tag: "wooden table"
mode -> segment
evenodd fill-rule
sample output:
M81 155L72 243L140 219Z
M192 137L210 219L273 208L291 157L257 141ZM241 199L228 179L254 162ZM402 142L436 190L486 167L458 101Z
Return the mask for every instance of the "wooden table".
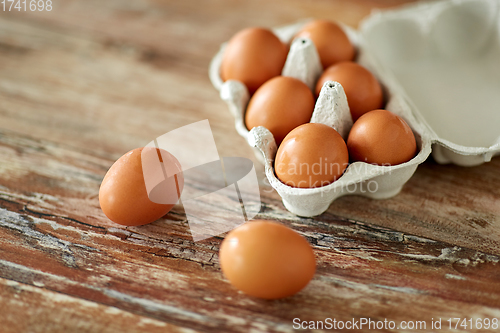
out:
M308 17L327 17L354 26L374 8L399 5L397 0L305 1L236 1L226 0L196 1L54 0L52 12L0 12L0 332L9 332L251 332L292 332L294 318L317 321L329 318L345 321L360 320L426 321L426 331L431 331L431 320L442 318L442 331L449 331L447 318L500 318L500 157L473 169L437 164L430 159L422 165L396 198L379 201L354 196L337 199L326 213L314 219L298 218L285 210L277 193L265 185L263 170L242 138L236 133L231 116L207 77L208 64L222 42L246 26L277 26ZM305 235L317 254L317 275L302 292L285 300L267 301L248 297L234 289L223 277L219 267L218 250L223 236L193 243L182 207L177 205L166 217L146 226L126 228L109 221L99 208L98 189L105 172L119 156L175 128L203 119L210 121L220 155L249 157L255 161L261 184L263 206L259 217L277 220ZM470 326L451 331L471 331Z

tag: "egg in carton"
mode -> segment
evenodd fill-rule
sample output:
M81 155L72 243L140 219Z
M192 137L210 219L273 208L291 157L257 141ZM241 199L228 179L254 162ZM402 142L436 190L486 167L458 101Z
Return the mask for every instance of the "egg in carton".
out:
M274 169L274 159L278 148L273 136L265 127L257 127L248 132L244 122L245 110L250 97L245 85L237 81L222 81L219 72L225 45L213 59L210 68L210 78L234 116L236 129L256 151L256 156L264 163L266 175L271 185L280 195L286 208L296 215L309 217L323 213L336 198L345 195L361 195L375 199L386 199L398 194L417 168L432 152L434 159L440 163L453 163L464 166L478 165L500 154L500 13L500 0L460 0L412 5L395 10L375 12L362 22L360 32L345 26L341 26L358 51L357 62L369 69L384 87L386 109L403 118L411 128L416 138L418 153L410 160L401 164L389 166L374 165L363 162L351 163L340 178L328 185L314 188L297 188L286 185L277 178ZM292 43L281 75L301 79L312 91L323 70L314 44L307 38L293 38L306 22L301 22L272 30L285 43ZM323 85L310 121L331 126L346 140L353 123L344 91L340 83L329 81ZM442 87L432 83L444 81L448 86ZM478 92L474 87L486 90Z

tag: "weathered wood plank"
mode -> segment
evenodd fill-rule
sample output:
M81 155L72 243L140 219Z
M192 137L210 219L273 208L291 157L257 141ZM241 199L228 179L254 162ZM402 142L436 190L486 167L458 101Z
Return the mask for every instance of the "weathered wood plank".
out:
M136 315L122 310L115 307L111 307L58 293L43 288L25 284L10 280L0 279L0 300L2 304L1 329L3 333L36 332L101 332L105 333L124 332L143 332L147 333L164 332L171 332L188 333L193 331L150 318ZM18 316L22 312L23 320Z
M455 165L439 165L431 160L419 166L416 173L405 186L402 192L395 197L388 200L372 200L360 197L345 197L333 203L328 211L336 215L379 225L408 233L472 248L500 255L500 185L500 158L496 157L490 162L483 165L471 168L460 167Z
M364 317L395 320L429 320L436 317L445 318L464 315L490 318L499 316L500 293L498 257L423 239L385 229L349 222L329 223L297 221L291 225L308 237L314 245L318 261L318 275L303 292L289 299L272 302L249 298L237 292L223 280L218 267L217 252L220 238L195 244L187 239L187 230L179 226L172 228L173 221L159 221L149 226L116 230L111 228L107 234L90 231L80 232L78 226L62 226L53 221L25 216L1 210L0 270L2 277L108 305L178 325L215 332L220 330L244 332L251 328L263 331L275 331L277 326L290 331L292 319L296 317L318 320L333 316L339 320ZM81 232L81 237L67 240L68 235ZM420 308L418 312L412 313L414 307ZM173 231L178 232L176 236L168 235Z

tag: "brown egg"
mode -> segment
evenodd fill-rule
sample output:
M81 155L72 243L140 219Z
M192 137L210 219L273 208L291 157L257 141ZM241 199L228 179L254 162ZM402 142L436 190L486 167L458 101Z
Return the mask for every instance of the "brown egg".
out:
M225 50L221 66L221 77L223 81L232 80L237 80L243 82L247 87L251 95L265 82L273 77L280 75L285 63L288 51L288 47L270 30L262 28L249 28L241 31L232 37Z
M344 89L348 102L353 120L355 121L363 114L372 110L381 108L383 105L383 95L381 86L377 80L370 71L358 64L353 62L341 62L326 69L319 79L316 86L316 95L318 96L325 81L335 81L340 83Z
M417 147L415 138L413 132L406 122L400 117L386 110L373 110L360 117L354 124L348 136L347 145L351 159L354 161L363 161L371 164L386 165L397 165L409 161L415 156Z
M313 188L327 185L333 182L342 175L349 162L348 150L344 141L338 132L331 127L323 124L315 123L307 123L296 128L287 135L278 149L275 160L275 171L278 178L285 184L293 187L306 188Z
M158 158L158 149L152 148L137 148L127 153L118 159L111 167L106 174L101 184L99 192L99 200L101 208L107 217L114 222L120 224L130 226L142 225L153 222L168 213L175 204L160 204L152 202L148 197L143 172L142 156L143 149L145 149L145 158L150 161ZM174 196L177 200L184 185L182 174L166 179L167 191L166 195ZM165 156L166 151L162 151L161 156ZM167 163L165 158L163 158L164 163ZM175 199L169 202L175 202ZM157 188L154 189L158 192Z
M314 97L310 89L300 80L290 77L278 76L268 81L258 89L250 100L245 115L245 122L248 129L259 126L265 126L273 135L278 145L283 139L291 130L300 125L309 122L313 112L315 103Z
M340 26L333 22L326 20L317 20L306 24L296 36L297 37L307 37L311 39L315 45L319 55L323 68L326 68L336 63L343 61L349 61L354 59L355 55L355 49L349 40L347 36Z
M267 299L275 299L287 297L295 294L305 287L314 276L316 266L314 252L306 239L291 229L281 224L269 221L258 220L246 223L230 232L222 242L219 253L220 266L224 274L233 286L251 296Z

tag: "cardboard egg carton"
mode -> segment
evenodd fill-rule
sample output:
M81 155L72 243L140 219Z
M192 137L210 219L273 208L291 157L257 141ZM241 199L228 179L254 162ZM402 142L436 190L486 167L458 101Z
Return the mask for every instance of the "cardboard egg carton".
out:
M386 103L385 108L403 118L411 128L417 141L418 154L408 162L392 166L382 166L359 162L352 163L338 180L326 186L315 188L296 188L285 185L275 176L274 163L277 147L272 134L265 127L257 127L248 132L244 122L245 110L250 97L246 88L240 81L221 81L219 71L225 44L211 62L209 77L234 116L236 129L257 152L257 156L264 163L267 177L271 185L280 195L286 208L299 216L315 216L323 213L336 198L345 195L361 195L376 199L388 198L397 195L419 165L432 153L438 163L453 163L464 166L474 166L488 161L500 151L500 0L458 0L411 5L395 10L374 12L362 22L359 32L343 26L344 30L358 51L357 62L369 69L377 78L384 88ZM323 85L310 122L329 125L338 131L346 141L352 122L344 90L338 82L329 81ZM292 43L282 74L300 79L313 90L322 69L316 49L309 38L296 38ZM306 22L301 22L272 30L284 42L288 44Z

